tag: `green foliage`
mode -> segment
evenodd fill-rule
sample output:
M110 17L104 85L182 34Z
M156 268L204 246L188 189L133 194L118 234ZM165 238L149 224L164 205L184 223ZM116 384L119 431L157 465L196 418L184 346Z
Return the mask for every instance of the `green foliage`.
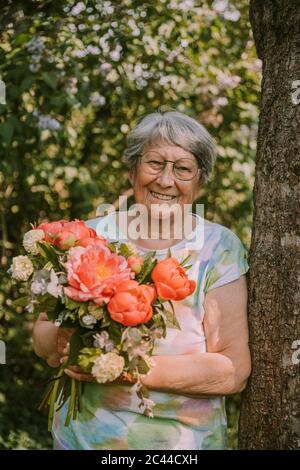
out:
M78 357L78 363L83 370L88 373L91 373L92 368L95 360L102 352L100 348L93 348L89 347L89 348L82 348Z
M19 253L22 236L29 228L29 223L70 218L86 219L94 216L96 207L102 202L113 203L122 192L129 188L128 173L123 157L126 136L138 117L163 105L168 105L199 119L215 137L218 145L218 159L212 181L203 188L198 202L205 204L206 218L227 226L236 232L249 248L252 213L252 199L260 65L256 57L248 19L248 0L228 0L226 10L222 12L214 1L195 2L195 7L187 7L184 0L165 0L148 2L129 0L108 3L101 0L75 2L70 0L49 2L32 0L27 2L8 2L1 12L0 77L6 85L6 104L0 104L0 224L1 240L0 335L7 343L7 366L1 366L0 401L0 448L50 448L51 441L46 429L46 418L36 411L43 388L36 386L51 375L44 370L44 364L32 352L30 334L32 327L30 316L23 317L21 306L12 305L13 300L24 293L21 285L15 285L6 273L12 256Z

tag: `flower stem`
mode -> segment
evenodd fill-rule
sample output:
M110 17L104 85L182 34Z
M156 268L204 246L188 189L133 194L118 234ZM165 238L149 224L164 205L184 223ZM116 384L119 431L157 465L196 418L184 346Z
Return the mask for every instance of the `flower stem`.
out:
M49 400L49 404L48 423L48 431L51 432L52 428L53 421L55 409L55 405L57 398L57 392L60 381L62 376L64 372L62 368L59 372L57 377L52 387L52 388Z
M69 426L74 409L76 396L76 383L75 379L71 379L71 389L69 403L67 414L65 422L65 427Z
M81 409L81 401L83 388L83 384L82 382L78 382L78 410L80 413Z

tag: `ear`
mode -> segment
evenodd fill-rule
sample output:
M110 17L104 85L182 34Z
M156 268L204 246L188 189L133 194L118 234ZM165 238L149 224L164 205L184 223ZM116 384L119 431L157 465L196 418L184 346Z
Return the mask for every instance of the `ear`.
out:
M135 171L136 171L135 167L134 167L130 169L129 173L128 178L132 186L134 185L135 175Z

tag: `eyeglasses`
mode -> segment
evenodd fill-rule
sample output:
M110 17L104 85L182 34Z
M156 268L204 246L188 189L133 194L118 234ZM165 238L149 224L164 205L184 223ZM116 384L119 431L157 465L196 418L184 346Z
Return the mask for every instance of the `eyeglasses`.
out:
M139 155L142 170L149 174L156 175L164 171L167 163L172 163L172 167L173 173L177 179L185 181L191 180L195 177L198 172L199 168L197 164L188 158L180 158L175 162L168 160L163 159L162 157L154 154L149 155L145 154L146 155Z

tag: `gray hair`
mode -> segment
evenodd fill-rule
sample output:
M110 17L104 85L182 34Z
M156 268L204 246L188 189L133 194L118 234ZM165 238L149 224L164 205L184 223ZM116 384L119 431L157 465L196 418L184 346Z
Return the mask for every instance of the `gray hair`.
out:
M160 142L165 142L176 145L191 153L196 157L201 173L199 183L205 183L210 180L216 157L216 145L214 140L207 130L196 120L183 113L176 111L170 111L164 112L158 111L148 114L143 117L127 136L126 147L124 154L126 160L131 170L137 167L138 156L142 154L144 148Z

